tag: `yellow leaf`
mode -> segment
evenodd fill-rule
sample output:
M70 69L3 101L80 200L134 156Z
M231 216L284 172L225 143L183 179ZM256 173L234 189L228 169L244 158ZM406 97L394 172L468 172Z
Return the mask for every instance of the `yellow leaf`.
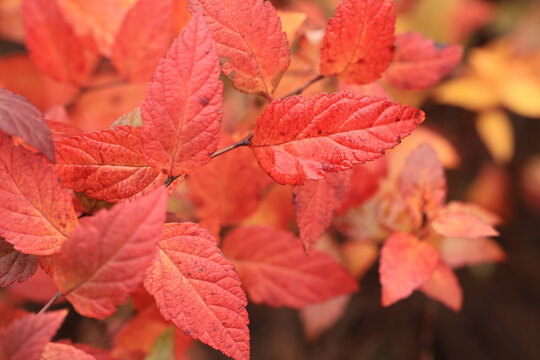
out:
M512 159L514 152L514 132L513 127L509 118L505 112L501 110L492 111L481 113L476 120L476 129L482 141L496 162L502 164L506 163Z

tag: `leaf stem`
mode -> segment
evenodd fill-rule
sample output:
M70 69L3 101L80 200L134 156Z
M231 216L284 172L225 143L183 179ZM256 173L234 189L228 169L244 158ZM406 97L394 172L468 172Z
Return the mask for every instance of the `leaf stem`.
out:
M178 178L183 175L176 175L178 176L174 176L170 178L167 178L164 183L165 186L168 187Z
M281 97L280 100L283 100L288 97L301 94L302 92L315 83L325 78L325 76L321 74L319 74L314 78L310 80L306 83L295 90Z
M253 130L251 130L249 134L243 139L238 142L231 145L227 147L217 151L213 154L210 156L213 158L223 154L236 148L242 146L246 146L250 145L252 137L253 137Z
M36 314L41 314L47 311L50 306L63 294L59 291L43 306L43 308Z

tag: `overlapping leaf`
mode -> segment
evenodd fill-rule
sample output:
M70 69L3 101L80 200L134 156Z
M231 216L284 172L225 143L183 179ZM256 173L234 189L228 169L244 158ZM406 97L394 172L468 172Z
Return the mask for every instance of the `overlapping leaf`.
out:
M431 146L424 144L412 151L406 161L405 167L401 173L399 183L399 189L409 207L412 211L412 215L419 226L422 216L425 214L433 213L440 208L444 204L446 197L446 179L443 168L438 158L436 153Z
M479 217L466 211L458 211L446 208L442 208L438 213L437 218L432 222L432 226L435 231L441 235L448 237L454 237L477 238L493 236L497 236L499 233L494 228Z
M127 13L117 34L112 49L111 60L115 67L122 76L132 81L149 81L153 71L158 61L164 54L170 40L170 36L172 4L172 0L162 0L158 1L150 0L139 0Z
M157 242L160 240L161 228L165 220L166 208L166 189L159 189L154 192L133 202L116 204L111 210L102 210L92 217L83 218L79 227L72 233L60 252L54 259L54 280L58 288L80 314L96 318L104 318L115 312L115 306L126 302L128 293L135 290L144 277L144 272L149 265L154 255Z
M289 48L286 35L282 30L281 22L275 10L270 1L260 0L193 0L193 4L201 9L214 39L217 44L217 50L222 70L233 82L234 87L241 91L258 94L269 98L278 84L283 73L289 67Z
M293 187L293 202L295 205L296 221L299 229L300 235L305 251L308 252L317 242L331 223L336 211L340 206L344 196L350 185L351 179L352 171L328 174L325 179L308 181L304 184Z
M154 296L161 313L166 320L171 321L187 334L221 351L234 359L249 359L249 344L248 315L245 309L247 302L245 295L240 286L240 279L229 260L223 256L215 241L207 231L192 223L176 223L163 226L163 239L159 244L158 253L147 273L144 284L145 288Z
M384 75L385 80L398 88L406 90L420 90L425 89L436 84L453 70L458 65L461 60L463 52L461 46L454 44L443 45L437 44L431 39L425 38L419 33L407 33L396 37L396 49L393 60Z
M55 162L54 151L54 145L51 132L43 118L42 113L24 97L14 94L7 90L0 88L0 130L7 134L18 136L31 145L46 156L51 162Z
M334 17L328 22L321 52L320 73L327 76L337 76L342 80L349 83L367 84L378 79L382 73L388 66L392 58L394 47L395 6L394 0L345 0L337 7Z
M69 83L75 85L83 86L92 69L93 61L87 55L81 43L74 33L73 29L64 17L56 1L44 0L24 0L22 4L22 10L25 34L25 44L29 50L31 59L37 68L42 72L61 82Z
M408 296L430 279L439 261L439 257L436 250L427 242L420 241L415 237L409 234L401 232L396 232L387 239L381 250L379 273L382 290L382 306L388 306Z
M472 239L470 238L447 238L442 239L438 249L440 253L440 257L445 263L454 268L485 263L496 262L500 262L506 260L506 255L503 249L494 240L487 238Z
M13 248L13 245L0 238L0 287L5 287L16 281L21 282L26 280L34 274L38 266L38 260L37 256L23 254Z
M250 145L260 165L277 183L299 185L308 180L324 179L326 172L334 172L349 169L353 165L376 159L384 154L385 150L395 146L424 120L424 113L411 107L398 105L383 99L366 96L362 97L355 96L352 92L342 91L331 95L319 94L309 98L300 95L272 102L258 119L254 129L254 134Z
M96 360L95 357L73 346L68 344L58 343L47 343L45 347L41 356L41 360Z
M447 265L445 263L439 262L430 279L423 284L420 290L430 297L441 302L458 313L461 309L463 300L463 294L462 289L455 274L451 268Z
M303 250L299 240L291 233L261 226L239 227L234 230L224 239L222 247L223 253L231 259L242 280L242 285L253 302L277 307L286 306L294 308L301 308L307 304L318 303L339 295L351 293L357 290L357 284L353 277L339 264L328 255L314 248L307 257Z
M6 135L0 134L0 236L2 236L18 250L24 253L39 255L47 255L58 251L70 232L77 226L78 222L72 203L72 198L68 191L62 187L56 174L51 166L45 163L42 159L21 146L14 146L13 142Z
M5 329L0 329L0 355L2 359L15 360L39 360L46 345L49 342L60 327L64 319L67 314L67 310L60 310L62 311L49 312L42 314L29 314L19 319L15 320Z
M118 201L146 194L163 184L167 176L148 165L140 152L141 142L139 134L140 129L129 126L119 126L114 129L87 133L78 136L56 141L57 164L55 168L65 186L79 192L85 192L90 197L107 201Z
M196 13L169 50L165 58L160 61L155 71L152 82L148 86L145 100L140 107L144 125L141 130L142 154L150 165L172 178L179 175L189 173L210 161L210 155L216 150L221 120L221 108L223 97L223 84L219 79L220 71L214 43L202 16Z
M272 181L260 168L249 150L245 148L240 148L229 154L225 154L217 158L207 165L189 175L188 182L190 197L196 207L198 217L205 218L215 213L218 219L225 225L232 224L242 220L255 211L260 203L263 191Z

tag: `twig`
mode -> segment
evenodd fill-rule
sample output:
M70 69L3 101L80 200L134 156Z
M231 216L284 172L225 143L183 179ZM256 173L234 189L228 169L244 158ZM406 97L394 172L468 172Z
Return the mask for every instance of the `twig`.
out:
M45 304L41 310L37 313L38 315L43 313L48 310L48 308L63 294L59 291Z
M248 146L251 142L251 140L253 136L253 130L251 130L249 134L243 139L242 140L227 147L217 151L213 154L210 156L213 158L217 156L221 155L238 147L243 146Z
M286 98L291 96L300 94L309 87L313 84L323 79L324 79L324 75L319 74L319 75L309 81L300 87L293 91L287 94L280 98L280 100L284 100Z

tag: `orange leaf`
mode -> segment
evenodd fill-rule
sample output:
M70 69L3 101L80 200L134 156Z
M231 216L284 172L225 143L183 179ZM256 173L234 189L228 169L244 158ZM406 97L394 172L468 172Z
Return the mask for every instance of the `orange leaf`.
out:
M440 302L457 312L461 310L463 299L462 289L456 276L453 270L445 264L441 262L439 262L430 279L424 283L420 289L423 292L428 296Z
M44 0L23 0L22 7L25 35L25 44L29 50L31 59L40 71L59 81L80 86L84 85L93 67L94 60L88 57L81 43L74 33L73 29L64 17L56 1Z
M469 239L471 238L446 238L441 241L439 248L440 257L445 263L454 268L465 266L496 262L501 262L507 259L504 251L496 242L491 239L487 238Z
M384 75L385 80L397 87L404 90L422 90L437 84L440 80L446 76L458 65L462 58L463 52L462 47L455 44L443 45L435 43L432 39L425 38L419 33L406 33L396 37L396 49L393 60L388 69Z
M355 278L362 279L364 275L376 261L378 256L378 247L375 242L361 241L349 241L342 244L341 253L349 270Z
M49 342L60 327L64 319L67 314L67 310L48 312L39 315L33 314L29 314L12 322L6 329L0 329L0 355L2 355L2 359L13 360L39 360L46 345Z
M307 254L320 238L333 220L335 212L340 206L344 196L350 186L352 171L328 174L325 179L308 181L304 184L293 187L293 202L295 206L296 219L304 249Z
M481 238L481 237L498 236L499 234L494 228L479 217L467 211L454 210L444 207L437 215L432 224L433 229L439 234L448 237Z
M80 360L96 360L95 357L71 345L59 343L47 343L41 356L41 360L73 360L71 359Z
M88 133L75 137L60 140L56 142L56 147L58 162L55 168L65 186L79 192L85 192L90 197L112 202L135 198L149 193L164 183L167 176L150 167L140 153L141 141L139 135L139 128L128 126L119 126L114 129Z
M0 238L0 287L6 287L16 281L23 282L33 275L37 269L38 265L38 260L37 256L31 255L25 255L14 249L12 245Z
M380 264L379 268L380 280L382 288L382 305L387 306L391 305L397 301L408 297L413 291L417 289L430 279L438 263L439 259L437 252L429 243L420 241L415 237L409 234L401 232L396 232L389 237L384 244L381 250Z
M222 70L233 82L233 86L240 91L257 94L269 98L278 84L283 73L289 67L289 48L286 35L282 30L281 22L271 2L262 0L193 0L193 4L200 7L214 39L217 44L217 50Z
M51 132L46 123L41 112L22 96L14 94L7 90L0 88L0 130L10 135L18 136L31 145L46 156L51 162L55 162L54 151L54 145Z
M383 99L366 96L360 98L347 90L330 95L320 94L307 98L302 95L289 97L282 101L276 100L266 107L265 112L259 117L255 126L253 138L250 145L260 165L277 183L299 185L308 180L316 180L324 178L326 172L335 172L349 169L355 164L364 163L382 156L385 150L394 147L424 120L424 113L414 108L399 105Z
M0 134L0 190L0 236L2 236L18 250L24 253L39 255L48 255L58 251L70 232L79 224L74 210L70 193L62 187L57 176L52 167L37 156L20 146L14 146L11 140L5 135Z
M329 20L321 51L320 72L326 76L336 76L346 82L364 84L377 80L386 69L392 59L394 46L395 6L394 0L345 0L337 7L334 17Z
M141 131L142 153L150 165L166 174L171 178L183 174L187 174L211 161L210 155L216 150L222 115L220 110L223 99L223 84L219 79L220 72L218 60L210 33L201 15L197 13L192 18L168 51L167 56L161 60L148 87L145 101L140 105L144 125Z
M252 214L260 204L264 189L271 183L271 179L261 170L249 150L245 148L240 148L225 154L215 159L209 164L190 174L188 179L189 195L195 206L197 214L201 219L213 214L225 225L237 223Z
M330 256L314 248L307 257L303 251L299 240L291 233L261 226L235 228L224 240L222 248L224 254L231 259L242 280L242 285L253 302L278 307L285 306L295 308L301 308L308 304L318 303L339 295L352 293L358 289L356 281L345 269Z
M127 13L117 34L112 49L111 61L120 74L131 81L149 81L153 71L158 61L164 54L170 41L170 31L172 19L172 0L139 0Z
M144 272L149 265L155 253L155 247L160 238L161 227L165 220L166 206L166 189L160 189L149 195L129 203L121 203L109 210L103 209L94 216L83 218L79 227L72 233L60 252L54 259L54 281L62 293L81 315L102 319L112 314L116 310L115 306L126 302L128 293L135 290L144 277Z
M158 253L147 273L144 284L145 288L154 296L159 309L165 320L170 321L187 334L237 360L249 359L249 342L248 315L245 309L247 302L245 295L240 286L240 279L235 271L231 262L223 256L215 241L208 232L194 223L187 223L164 224L162 241L159 242Z
M429 144L422 144L412 151L406 161L405 167L401 174L399 181L399 189L409 207L412 211L418 226L424 214L431 214L444 204L446 196L446 179L444 171L435 151Z

